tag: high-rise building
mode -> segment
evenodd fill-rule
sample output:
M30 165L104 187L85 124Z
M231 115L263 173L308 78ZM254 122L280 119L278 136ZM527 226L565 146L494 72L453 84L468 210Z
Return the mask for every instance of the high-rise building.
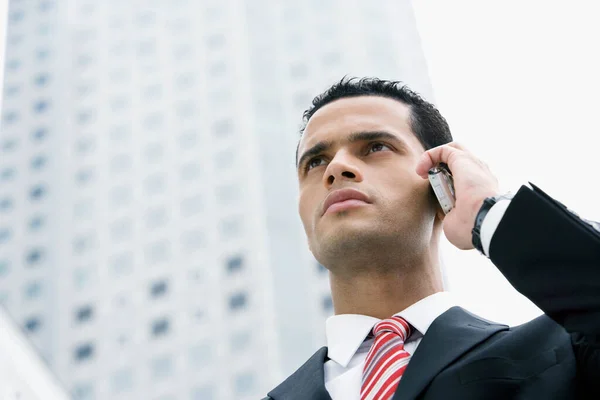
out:
M309 0L302 2L267 0L109 0L13 0L9 4L0 146L0 299L76 399L255 399L281 380L324 343L324 320L332 311L327 275L309 253L297 211L297 185L294 158L303 109L308 107L313 96L344 75L401 79L431 100L427 70L409 0Z

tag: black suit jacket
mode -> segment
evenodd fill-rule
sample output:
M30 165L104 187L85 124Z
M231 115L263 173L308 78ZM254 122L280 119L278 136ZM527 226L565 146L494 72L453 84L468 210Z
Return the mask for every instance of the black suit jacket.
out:
M490 258L514 287L544 311L544 315L517 327L510 327L483 319L459 307L453 307L434 320L411 359L394 396L394 400L421 399L600 399L600 225L583 220L531 183L531 189L523 185L513 199L495 232L490 247ZM331 400L324 384L324 364L327 359L327 348L323 347L292 375L268 394L267 400Z

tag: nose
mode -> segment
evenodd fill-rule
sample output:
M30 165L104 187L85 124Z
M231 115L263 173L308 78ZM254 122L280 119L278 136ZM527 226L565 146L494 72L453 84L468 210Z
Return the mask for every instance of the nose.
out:
M323 176L325 186L329 188L336 182L345 181L359 182L363 180L363 177L358 165L358 161L354 159L351 156L338 153L328 165L324 175Z

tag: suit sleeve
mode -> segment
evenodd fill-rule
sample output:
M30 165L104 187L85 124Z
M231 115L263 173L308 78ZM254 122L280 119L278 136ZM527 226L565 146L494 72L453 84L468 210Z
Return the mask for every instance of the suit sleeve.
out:
M570 333L582 390L600 395L600 225L582 219L559 202L553 199L532 183L530 187L522 186L512 200L494 233L490 245L490 259L517 290L532 301L551 318L561 325Z

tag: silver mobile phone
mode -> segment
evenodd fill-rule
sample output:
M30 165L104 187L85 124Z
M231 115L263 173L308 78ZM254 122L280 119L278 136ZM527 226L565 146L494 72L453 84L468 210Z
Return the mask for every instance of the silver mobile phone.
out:
M452 175L446 163L440 163L435 167L431 168L428 173L429 181L442 208L445 214L447 214L454 208L455 202L455 193Z

